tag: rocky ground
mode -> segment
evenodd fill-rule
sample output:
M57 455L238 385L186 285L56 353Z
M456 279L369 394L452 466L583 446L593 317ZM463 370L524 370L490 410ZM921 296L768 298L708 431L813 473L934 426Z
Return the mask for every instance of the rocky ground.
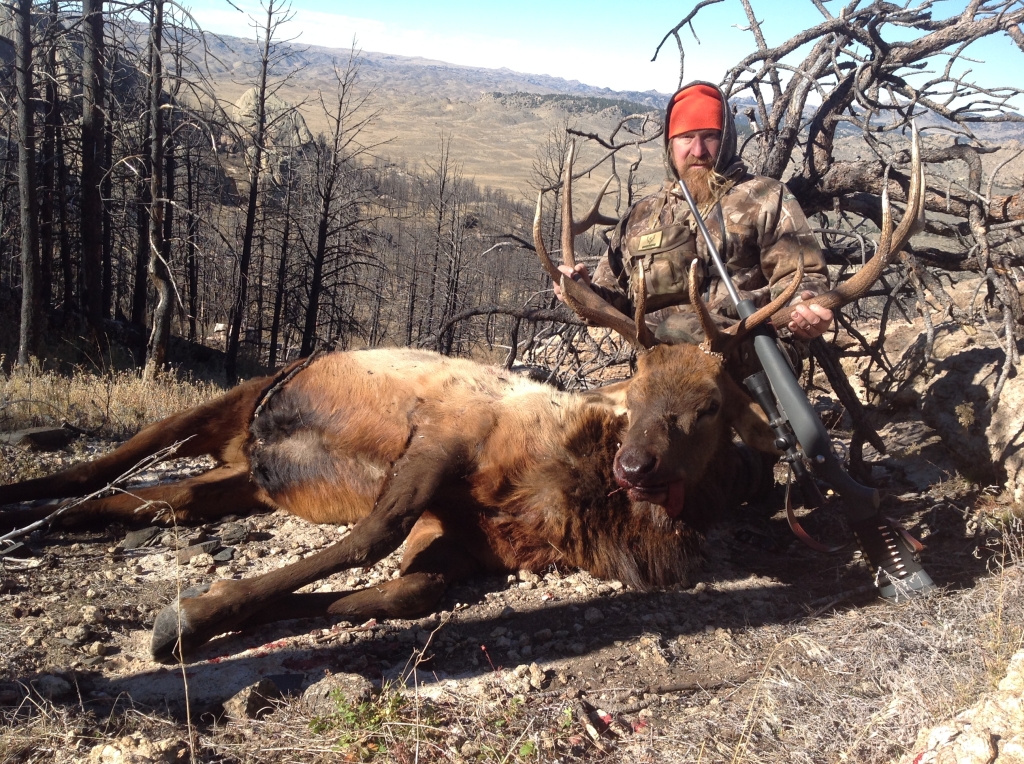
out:
M322 620L289 622L217 638L185 666L158 666L148 656L148 631L158 611L188 586L220 577L251 575L297 560L345 534L345 528L315 526L283 514L232 518L204 527L35 533L24 539L23 556L3 558L0 576L0 701L5 719L0 761L294 761L337 760L454 761L890 761L940 761L940 747L955 744L960 733L917 740L920 731L969 707L983 692L994 691L1022 637L1020 536L1000 521L1000 501L957 478L937 441L921 422L902 421L882 432L895 457L874 455L873 476L886 493L885 509L926 542L925 565L944 591L898 607L877 600L859 552L820 555L794 540L781 515L766 519L764 508L740 510L711 533L701 580L694 588L644 593L571 570L476 580L448 591L438 614L421 620L352 624ZM74 443L71 452L43 456L0 445L11 471L31 460L53 468L109 449L107 442ZM397 553L371 569L348 571L318 584L321 591L364 587L397 575ZM810 530L833 541L845 535L836 513L825 508L806 520ZM139 476L144 482L201 470L204 464L176 462Z

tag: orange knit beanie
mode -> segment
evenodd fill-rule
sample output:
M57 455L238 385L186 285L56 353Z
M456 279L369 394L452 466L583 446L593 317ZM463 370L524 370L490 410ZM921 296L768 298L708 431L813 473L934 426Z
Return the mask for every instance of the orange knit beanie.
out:
M698 84L679 91L674 97L669 119L669 139L690 131L706 129L722 130L722 104L719 92L713 86Z

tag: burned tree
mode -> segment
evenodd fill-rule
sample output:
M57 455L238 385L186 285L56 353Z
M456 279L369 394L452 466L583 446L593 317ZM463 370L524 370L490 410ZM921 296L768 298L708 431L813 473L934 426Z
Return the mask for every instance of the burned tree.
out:
M170 335L173 296L170 271L165 245L164 218L167 206L163 188L164 150L163 71L162 52L164 9L163 0L153 0L151 7L150 34L150 121L153 131L150 146L150 212L148 273L157 294L157 302L154 308L143 378L152 379L164 367Z
M37 215L34 106L32 18L32 4L30 0L19 0L14 15L16 26L16 61L17 107L19 140L18 147L18 168L20 207L22 276L21 326L17 361L24 366L37 353L41 329L41 308L39 278L39 232Z
M335 65L335 91L329 95L320 92L319 100L330 132L318 137L309 148L311 159L309 166L310 197L316 207L315 218L310 221L315 232L311 246L307 246L309 274L300 353L306 355L313 352L318 336L322 298L326 287L366 255L364 243L367 229L365 211L367 205L361 160L368 150L360 138L365 127L380 115L378 111L368 107L369 92L358 88L359 61L354 51L344 66Z
M82 258L85 286L85 311L93 342L102 348L104 344L102 321L104 317L103 285L103 210L102 185L105 172L104 164L105 144L105 119L102 108L105 98L105 77L103 51L103 0L83 0L82 115L81 141L82 149L81 178L82 197L81 202L82 213L81 224Z
M237 381L237 364L242 326L248 309L248 288L256 224L256 215L259 204L261 178L263 170L266 134L268 129L267 108L268 97L280 88L280 83L271 84L270 79L275 64L283 55L274 39L280 26L291 18L291 13L287 6L273 0L267 0L262 7L265 12L265 22L257 27L257 40L260 50L254 97L250 113L245 115L247 138L252 143L249 157L249 184L241 251L238 268L238 280L227 342L225 369L229 384Z

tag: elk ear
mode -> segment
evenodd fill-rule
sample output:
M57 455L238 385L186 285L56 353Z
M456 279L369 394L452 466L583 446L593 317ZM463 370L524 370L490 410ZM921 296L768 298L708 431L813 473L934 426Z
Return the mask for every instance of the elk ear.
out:
M724 374L723 391L725 395L724 406L730 424L744 442L752 448L761 452L778 455L782 453L775 445L775 436L763 411L728 374Z

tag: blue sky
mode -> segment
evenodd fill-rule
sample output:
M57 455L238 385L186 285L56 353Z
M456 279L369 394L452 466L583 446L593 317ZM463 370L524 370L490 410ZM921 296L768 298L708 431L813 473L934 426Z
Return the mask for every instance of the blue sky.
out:
M520 0L514 3L449 0L443 3L408 0L375 0L371 2L292 0L295 18L285 32L304 44L347 48L354 37L362 50L432 58L459 64L553 75L615 89L674 91L680 66L674 40L669 39L654 64L650 60L659 41L691 8L694 2L581 0ZM702 10L694 26L701 44L685 29L686 79L720 80L728 67L754 48L750 33L737 28L747 23L738 0L728 0ZM800 29L818 23L822 17L809 0L752 0L769 44L779 43ZM971 64L979 81L988 84L1005 84L1007 71L1019 71L1024 57L1003 34L999 38L973 45L968 54L987 61L983 64ZM202 27L213 32L248 37L254 36L243 15L221 0L185 0ZM953 13L964 7L964 0L941 0L934 5L937 17ZM258 1L248 0L238 4L260 14ZM840 4L834 0L826 5L837 12Z

